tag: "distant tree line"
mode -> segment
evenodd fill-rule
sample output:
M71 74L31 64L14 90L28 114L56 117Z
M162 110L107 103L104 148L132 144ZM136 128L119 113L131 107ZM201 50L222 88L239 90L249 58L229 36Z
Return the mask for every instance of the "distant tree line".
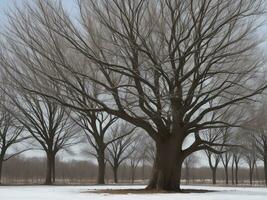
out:
M12 158L3 165L3 184L43 184L45 180L46 165L45 158L36 157L34 158L20 156ZM57 173L56 180L56 184L77 184L81 185L88 184L94 184L97 180L97 164L90 161L75 160L63 161L56 159L56 169ZM127 183L142 184L147 183L151 174L152 165L138 166L134 174L134 183L132 179L133 178L130 164L125 163L121 167L117 175L117 180L114 180L112 166L107 166L105 179L107 183L112 184L116 183L127 184ZM194 165L190 164L190 172L188 175L186 166L183 167L182 176L182 184L212 184L213 178L209 167L197 167L197 161ZM250 185L249 168L242 164L239 169L238 178L240 185ZM264 170L263 166L257 166L257 167L253 176L253 185L258 186L262 186L264 183ZM223 166L219 166L217 170L217 184L224 185L226 179ZM230 172L230 180L232 176ZM232 185L231 181L228 185Z

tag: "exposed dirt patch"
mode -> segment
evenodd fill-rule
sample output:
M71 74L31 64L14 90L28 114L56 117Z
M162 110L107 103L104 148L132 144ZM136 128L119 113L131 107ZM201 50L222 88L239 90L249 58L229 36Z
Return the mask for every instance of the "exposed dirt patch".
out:
M215 192L217 191L209 190L200 190L188 189L182 190L178 192L179 191L167 191L161 190L163 191L155 190L137 189L111 189L99 190L95 189L97 190L90 190L89 193L109 194L126 194L124 195L131 194L161 194L178 193L202 193Z

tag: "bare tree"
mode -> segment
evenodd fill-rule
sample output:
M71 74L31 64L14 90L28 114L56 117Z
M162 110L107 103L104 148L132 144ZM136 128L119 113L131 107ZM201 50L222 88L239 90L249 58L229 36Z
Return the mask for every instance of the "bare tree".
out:
M255 169L258 157L258 153L256 147L256 143L252 135L249 134L245 139L245 142L244 140L243 144L245 148L243 152L243 157L244 161L248 164L249 170L249 180L251 186L253 183L253 177L254 169Z
M221 157L220 153L215 153L211 151L207 150L205 150L205 152L207 156L209 164L209 166L212 172L212 182L215 186L217 178L216 175L217 169L221 159ZM217 139L213 139L217 137L211 136L211 140L215 140ZM221 148L217 151L220 152L222 151L222 147L218 147Z
M116 122L118 118L103 112L87 112L86 114L82 113L80 113L78 119L75 120L77 124L81 126L84 130L86 137L87 141L93 149L87 149L90 151L85 151L97 159L98 165L98 176L97 183L100 184L105 184L105 177L106 159L105 152L108 146L109 145L121 137L122 137L122 135L117 138L111 138L111 139L107 137L111 127Z
M264 134L263 134L259 136L257 140L258 145L257 148L260 155L260 159L262 160L264 164L265 177L266 187L267 185L267 136Z
M129 127L129 124L125 123L124 124L120 124L116 126L116 127L112 129L112 133L111 138L116 141L113 141L108 147L108 152L107 159L113 170L114 182L114 183L118 183L118 170L121 164L127 160L135 150L136 149L132 148L132 144L136 136L133 134L134 128Z
M205 151L208 158L210 169L211 167L212 173L212 184L214 184L214 186L217 182L217 178L216 174L219 162L220 162L220 155L212 153L212 152L205 150L207 151ZM214 161L214 165L213 163Z
M226 148L225 152L221 155L221 160L224 167L225 175L225 184L228 185L229 183L229 171L228 173L229 165L230 161L232 157L232 153L230 148Z
M142 135L137 135L132 143L131 147L130 148L134 149L133 150L131 154L129 155L128 160L130 168L131 174L131 183L134 184L136 175L136 170L137 168L140 164L142 160L144 152L145 149L142 141L143 139Z
M238 178L239 164L241 160L242 156L242 150L238 148L233 148L232 151L233 155L232 160L232 177L236 177L232 180L234 180L236 185L238 185L239 181L238 183Z
M15 120L13 116L9 113L2 107L1 106L0 113L0 185L1 183L3 162L7 161L13 157L18 155L30 149L28 147L27 149L21 145L21 143L27 139L29 138L23 135L23 126L22 126ZM20 144L20 148L22 150L17 149L11 149L15 146L17 145ZM21 148L22 146L24 148L22 149Z
M104 111L145 130L156 143L156 158L152 177L147 189L180 190L181 167L184 159L191 154L199 150L211 150L215 144L202 140L198 135L202 130L233 126L220 119L210 120L206 117L212 112L219 110L223 112L234 104L245 103L252 100L254 96L260 94L266 87L265 83L255 81L259 78L262 59L256 56L258 41L253 37L259 24L265 5L263 0L227 0L219 1L207 0L193 1L161 0L157 1L141 0L132 1L128 0L79 1L78 21L71 18L65 9L62 3L41 0L33 4L26 5L24 10L17 9L9 18L10 25L2 47L11 50L7 53L3 52L0 60L6 71L14 77L19 76L24 80L12 79L21 83L34 80L34 84L26 90L54 99L62 104L83 112L94 111ZM185 138L191 134L195 134L195 142L186 149L182 148ZM43 84L36 76L43 76L57 87L60 91ZM92 93L91 88L96 86L101 94L97 99ZM93 107L87 104L81 104L79 97L83 97L89 102L95 102ZM207 106L211 99L214 103L212 107Z
M49 185L55 182L55 158L58 152L62 150L65 150L71 146L79 142L76 131L79 131L75 127L73 122L70 117L70 111L69 111L56 103L51 101L47 98L34 94L30 94L23 90L22 91L17 88L13 87L14 88L5 88L5 94L8 95L10 103L14 109L9 109L8 112L10 112L14 118L20 122L25 129L38 144L38 148L46 152L47 163L46 176L45 184Z
M232 148L236 148L235 147L234 145L232 146L225 146L224 149L224 153L221 154L221 161L223 165L225 173L225 182L227 186L229 183L229 171L228 173L229 165L230 161L232 157ZM235 131L235 128L224 128L226 129L222 129L223 133L222 139L223 143L230 143L237 145L237 146L241 144L240 143L232 140L234 139L230 136L234 135L236 135L231 132Z
M258 110L255 111L254 116L254 120L250 123L248 128L251 130L251 134L254 139L258 156L260 160L262 160L264 164L265 178L265 182L267 187L267 132L266 121L267 117L265 109L266 107L266 102L263 102L263 103Z

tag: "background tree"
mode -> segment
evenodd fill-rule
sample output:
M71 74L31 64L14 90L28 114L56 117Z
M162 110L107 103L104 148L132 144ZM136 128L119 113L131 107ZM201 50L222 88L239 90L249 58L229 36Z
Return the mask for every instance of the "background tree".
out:
M27 149L20 144L27 139L28 139L23 133L23 128L20 124L11 114L7 112L3 106L1 106L0 111L0 183L1 185L2 175L2 170L3 162L7 161L13 157L18 155L28 150L29 150L29 148ZM19 149L14 149L13 147L18 145L19 144L20 145ZM20 149L23 147L22 151Z
M94 111L104 111L145 130L156 143L156 158L152 177L149 184L148 189L168 190L180 190L181 167L184 159L191 154L199 150L211 150L214 144L203 140L197 134L203 130L232 126L222 120L210 120L206 117L215 110L227 110L230 106L251 101L255 95L260 94L266 87L265 83L255 81L259 78L262 59L256 55L259 42L254 36L265 8L264 0L234 0L214 1L210 0L192 1L161 0L157 1L140 0L134 1L115 0L105 1L90 0L78 2L79 9L77 14L78 22L72 19L61 3L48 1L37 1L35 5L28 4L23 11L19 9L13 13L9 19L8 33L2 47L11 50L7 53L2 52L1 63L7 72L20 79L12 79L21 83L26 81L34 82L28 90L56 100L62 104L83 112ZM195 140L189 148L183 149L184 139L191 134L195 134ZM42 79L35 79L36 75L44 77L57 87L49 87L42 83ZM93 108L80 103L80 96L96 104ZM90 89L96 85L103 96L96 98ZM212 107L207 106L211 99L214 103ZM86 60L87 66L80 62ZM50 64L44 65L43 59ZM53 88L60 88L59 92Z
M254 138L257 151L259 158L259 159L263 161L264 165L265 177L265 182L267 187L267 134L266 129L267 131L266 124L266 120L267 118L265 110L266 106L266 102L262 102L264 103L255 111L255 117L253 121L248 125L252 133L252 137Z
M233 148L232 151L233 155L232 160L232 179L234 180L236 185L238 185L239 181L238 183L239 178L238 175L239 168L239 164L241 160L242 156L242 150L239 148ZM234 177L236 178L233 179L233 177Z
M132 143L134 142L135 136L133 132L134 132L135 128L133 128L126 123L122 124L118 124L115 128L112 128L112 132L110 137L113 138L110 140L114 140L108 147L108 152L107 159L111 167L112 167L114 179L114 183L118 183L118 170L121 164L127 160L135 150L136 149L132 148Z
M209 166L212 172L212 184L214 184L215 186L217 178L216 175L217 169L220 162L220 154L217 154L207 150L205 152L208 158Z
M91 155L97 159L98 165L98 176L97 183L100 184L105 184L105 178L106 158L105 153L108 146L109 145L118 139L123 136L121 135L117 138L110 138L108 139L107 135L110 131L110 129L115 122L116 122L118 118L103 112L87 112L86 114L80 113L78 119L74 121L78 124L83 128L87 141L90 146L85 152L89 153ZM92 147L92 149L89 148Z
M225 182L227 186L229 183L229 171L228 173L229 168L229 164L232 157L232 153L230 148L226 148L225 152L221 155L221 160L224 167L225 175Z
M131 183L134 184L136 175L136 170L139 165L140 167L140 164L142 160L144 152L144 146L142 142L143 138L143 135L139 135L141 134L137 135L136 135L134 140L133 140L132 144L130 148L134 149L133 150L129 156L128 158L128 162L130 167L131 175Z
M225 151L221 154L221 161L224 168L225 174L225 183L228 184L229 184L229 174L228 169L229 171L229 166L231 159L233 155L232 153L232 149L240 146L240 142L239 141L237 142L231 137L236 135L232 132L236 132L236 128L231 127L229 128L225 128L220 130L223 131L222 136L222 140L224 144L230 143L234 145L230 146L224 146L223 150ZM231 111L228 116L227 114L226 116L230 121L233 114ZM243 111L238 114L238 116L244 115ZM234 108L233 111L235 110Z
M10 112L14 118L20 122L26 130L37 143L39 147L46 153L47 162L46 177L45 184L49 185L55 182L55 157L59 151L68 149L71 146L79 142L77 133L78 129L75 128L75 125L70 116L70 111L69 111L56 103L45 97L34 94L27 93L25 90L21 90L13 85L15 87L9 88L5 88L5 93L9 98L10 103L16 111L9 109L8 112Z
M250 133L245 139L245 142L244 140L243 144L245 148L243 152L243 158L244 160L247 164L249 168L249 180L251 186L253 183L253 176L257 161L258 157L258 153L256 147L256 143L253 137Z

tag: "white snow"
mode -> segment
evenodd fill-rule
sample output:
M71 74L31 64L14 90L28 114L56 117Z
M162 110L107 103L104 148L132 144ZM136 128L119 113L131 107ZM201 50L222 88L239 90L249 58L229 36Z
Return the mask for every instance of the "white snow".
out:
M184 189L197 189L212 190L216 190L216 192L202 193L178 194L173 193L171 194L118 194L113 194L93 193L92 191L96 190L107 189L139 189L145 186L0 186L0 200L267 200L267 188L248 188L240 187L236 188L232 187L217 187L195 186L183 186Z

